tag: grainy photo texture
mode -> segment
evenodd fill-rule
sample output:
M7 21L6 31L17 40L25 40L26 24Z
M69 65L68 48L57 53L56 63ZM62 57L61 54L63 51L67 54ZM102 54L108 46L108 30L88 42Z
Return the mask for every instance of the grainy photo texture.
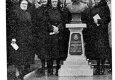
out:
M6 16L7 48L7 80L112 80L112 54L111 49L112 51L111 30L111 0L6 0Z

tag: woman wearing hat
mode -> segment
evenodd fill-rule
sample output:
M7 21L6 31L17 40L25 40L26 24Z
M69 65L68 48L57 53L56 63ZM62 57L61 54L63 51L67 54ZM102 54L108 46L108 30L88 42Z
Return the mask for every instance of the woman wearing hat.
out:
M61 52L60 54L60 50L62 49L59 49L63 47L60 45L60 41L62 41L62 37L63 33L62 35L64 27L63 21L64 23L63 19L62 12L60 8L60 5L58 0L51 0L50 6L48 10L48 14L49 18L48 23L49 23L51 28L52 28L52 31L50 33L50 43L49 41L50 46L49 55L48 54L49 58L48 63L49 63L48 68L48 72L49 74L53 74L53 61L56 60L56 75L58 75L58 70L60 67L60 61L61 57L64 53Z

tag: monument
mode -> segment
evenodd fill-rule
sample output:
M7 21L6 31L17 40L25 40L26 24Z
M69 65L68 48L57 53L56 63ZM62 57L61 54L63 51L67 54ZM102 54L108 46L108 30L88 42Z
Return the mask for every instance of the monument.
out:
M61 76L93 76L93 69L89 63L88 65L88 62L85 56L85 52L83 38L82 32L83 28L86 28L86 24L83 24L81 21L81 16L80 14L84 7L81 3L78 4L70 5L68 8L72 14L72 20L70 24L66 24L66 27L69 28L70 32L69 46L68 49L68 56L66 60L65 60L63 65L61 67L58 72L59 72L58 75ZM80 7L81 6L83 7Z

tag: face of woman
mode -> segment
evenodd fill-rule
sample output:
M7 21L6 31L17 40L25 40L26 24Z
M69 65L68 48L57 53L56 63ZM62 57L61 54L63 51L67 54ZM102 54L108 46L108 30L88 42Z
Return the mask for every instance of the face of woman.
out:
M20 8L23 10L27 10L28 4L29 3L25 0L23 0L20 5Z
M42 5L46 5L48 2L48 0L43 0L41 1Z
M94 0L96 5L102 0Z
M51 3L52 7L57 7L58 4L58 0L51 0Z

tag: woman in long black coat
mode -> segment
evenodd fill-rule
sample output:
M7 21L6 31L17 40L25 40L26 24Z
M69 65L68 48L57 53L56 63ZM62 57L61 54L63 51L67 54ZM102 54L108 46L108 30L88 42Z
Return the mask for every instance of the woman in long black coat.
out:
M27 10L28 2L26 0L22 0L18 3L20 3L16 9L14 9L11 15L12 20L11 18L10 23L10 36L9 34L8 39L10 39L8 43L11 44L11 42L14 43L16 43L19 48L15 49L16 48L10 45L8 48L8 52L9 51L11 55L9 56L12 58L13 62L14 66L15 65L19 72L19 76L17 76L23 80L23 76L28 73L29 68L31 63L33 62L34 58L33 50L32 45L33 47L32 42L32 38L31 27L32 29L31 17L30 13Z
M56 60L56 76L58 74L58 70L60 67L60 60L62 56L64 57L63 54L64 56L64 52L59 52L64 49L60 49L64 46L62 46L62 42L61 42L63 38L62 34L63 35L64 24L63 21L63 17L61 12L62 12L59 6L57 5L59 5L59 1L57 0L51 0L51 4L48 10L48 12L49 20L48 20L50 25L48 25L52 28L52 32L54 32L54 34L50 34L50 43L49 41L50 46L49 59L48 63L52 65L50 65L48 66L49 70L48 69L49 73L53 74L51 73L53 73L52 69L53 71L53 61Z
M95 5L92 9L86 11L87 13L86 15L85 12L82 14L82 21L86 23L88 28L87 33L88 34L86 38L87 43L86 44L86 55L88 58L92 58L97 60L97 65L99 66L96 71L97 74L104 74L104 65L105 59L107 59L111 51L109 46L108 31L108 24L110 21L110 11L105 0L97 0L97 1L95 0L96 4ZM94 16L98 15L99 15L100 19L97 19L97 22L94 18ZM100 66L100 61L102 65L102 67L100 67Z
M52 28L49 27L48 20L48 0L42 0L42 6L41 6L36 9L36 20L35 24L36 22L35 26L35 30L34 31L36 40L35 38L35 40L36 44L35 44L37 52L37 54L40 59L42 63L42 68L44 72L45 69L45 63L47 60L48 58L49 60L49 55L48 57L49 53L49 38L50 34L49 36L50 31L52 31Z

